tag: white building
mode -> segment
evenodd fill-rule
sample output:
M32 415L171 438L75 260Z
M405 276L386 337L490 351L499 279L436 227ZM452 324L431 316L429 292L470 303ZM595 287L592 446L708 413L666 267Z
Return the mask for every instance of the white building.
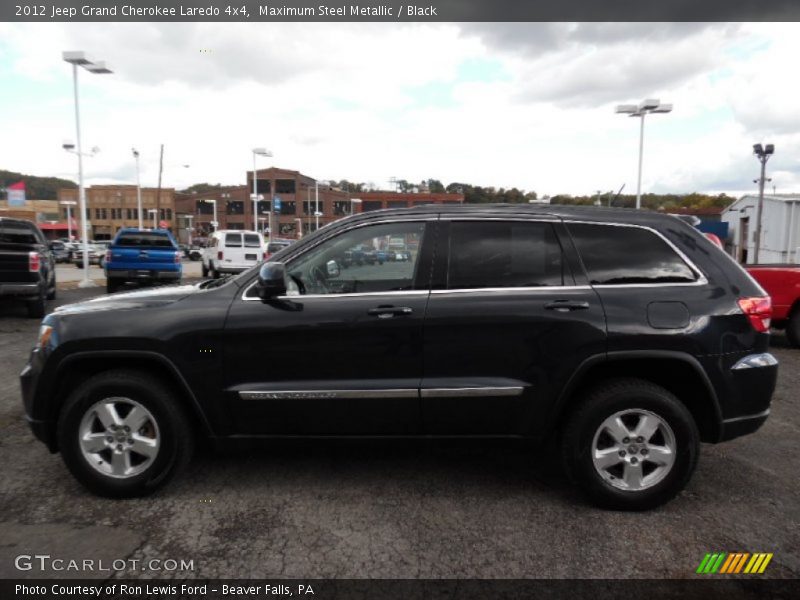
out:
M762 210L762 234L758 263L800 263L800 194L783 194L765 195ZM722 221L729 223L729 242L732 247L732 254L741 264L754 264L755 234L757 219L758 195L747 195L732 203L722 214Z

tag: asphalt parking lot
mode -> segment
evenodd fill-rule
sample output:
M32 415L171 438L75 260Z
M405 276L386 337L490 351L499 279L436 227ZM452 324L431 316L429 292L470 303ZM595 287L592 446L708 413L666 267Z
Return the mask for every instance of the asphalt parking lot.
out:
M44 553L63 558L124 559L144 562L151 559L193 560L193 570L161 573L130 568L117 576L308 578L574 578L593 577L690 578L707 551L774 552L774 557L764 577L798 578L800 570L800 350L789 349L782 335L774 336L774 352L782 364L771 418L758 433L718 446L704 445L699 466L688 488L669 505L645 514L605 512L592 507L567 483L544 450L506 443L406 442L311 443L275 444L258 450L220 455L201 451L185 473L153 498L116 501L91 496L71 477L57 455L52 455L33 437L24 421L17 378L36 336L38 321L25 318L24 308L2 304L0 314L0 577L26 577L13 567L15 555ZM56 305L76 301L104 292L100 289L60 291ZM56 576L93 576L60 572Z

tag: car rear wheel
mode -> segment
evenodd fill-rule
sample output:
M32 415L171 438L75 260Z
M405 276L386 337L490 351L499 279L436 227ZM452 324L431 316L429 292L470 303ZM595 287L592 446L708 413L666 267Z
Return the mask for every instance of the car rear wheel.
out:
M636 379L620 379L607 382L593 389L578 406L567 423L562 439L562 453L568 476L580 486L594 503L605 508L620 510L648 510L669 501L685 487L696 465L699 452L699 435L695 422L686 407L669 391L648 381Z
M121 281L110 278L106 278L106 290L108 294L113 293L117 291L123 282Z
M58 441L64 462L75 477L94 494L110 497L134 497L150 494L164 485L188 463L193 447L193 439L188 420L168 389L159 382L135 371L115 370L96 375L75 390L65 403L58 422Z
M786 325L786 335L789 342L793 347L800 347L800 307L794 309Z
M33 299L28 301L27 306L27 313L29 318L41 318L45 316L46 310L46 294L44 290L40 288L38 295Z

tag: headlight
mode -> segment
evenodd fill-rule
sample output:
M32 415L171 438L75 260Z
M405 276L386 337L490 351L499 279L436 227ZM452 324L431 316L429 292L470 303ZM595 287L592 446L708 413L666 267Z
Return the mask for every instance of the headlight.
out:
M39 349L43 349L47 346L49 342L53 332L53 328L48 325L41 325L37 342L35 348Z

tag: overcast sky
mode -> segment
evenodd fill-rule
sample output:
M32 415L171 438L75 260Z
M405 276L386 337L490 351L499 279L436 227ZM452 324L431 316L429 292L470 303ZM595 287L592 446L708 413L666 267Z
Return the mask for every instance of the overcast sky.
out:
M759 165L752 155L753 142L774 142L777 153L767 167L778 192L800 192L800 87L796 64L800 51L800 24L327 24L323 23L1 24L0 32L0 169L76 179L76 159L62 150L62 141L75 138L71 68L60 59L62 50L84 50L92 58L110 62L114 75L79 73L84 147L100 146L101 154L84 162L87 183L135 183L132 145L142 152L142 185L157 184L159 144L165 143L164 186L184 187L197 182L243 184L255 145L270 148L275 158L259 158L259 165L295 169L318 179L344 178L388 188L391 176L414 181L430 178L499 187L515 186L541 194L587 194L620 188L635 193L639 120L614 113L614 105L655 97L674 104L674 112L646 118L643 192L742 192L754 190Z

